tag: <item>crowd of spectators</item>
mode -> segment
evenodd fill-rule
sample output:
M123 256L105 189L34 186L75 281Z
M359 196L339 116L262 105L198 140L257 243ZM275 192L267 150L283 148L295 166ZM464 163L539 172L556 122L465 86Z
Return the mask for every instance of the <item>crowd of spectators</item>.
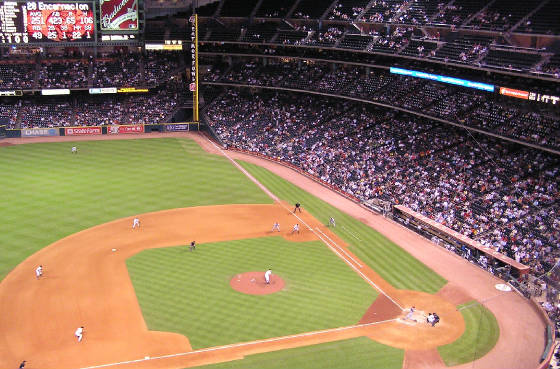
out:
M149 52L145 54L117 53L96 57L81 55L48 55L22 60L18 58L7 58L0 61L0 90L20 89L24 90L57 88L84 89L92 87L122 87L155 86L165 82L185 65L184 58L186 54L175 52Z
M352 97L386 104L418 112L507 137L547 147L560 148L560 138L557 133L560 129L560 116L552 110L547 114L543 111L529 110L524 106L520 106L517 100L509 104L495 100L492 94L447 85L427 80L410 77L396 76L384 71L374 71L354 66L350 68L341 67L333 68L331 64L323 63L304 63L300 60L262 66L255 62L234 65L225 75L218 77L214 74L204 75L206 81L299 89Z
M178 108L186 102L189 97L182 81L174 80L167 83L164 87L145 94L115 95L90 95L85 93L71 97L63 96L46 97L42 96L4 99L0 101L0 116L8 120L7 128L38 128L78 126L92 126L118 124L148 124L168 122Z
M554 216L560 209L560 158L545 152L505 142L483 135L473 135L462 129L449 127L436 122L402 113L343 100L327 100L313 96L273 93L254 95L230 90L210 106L208 114L216 132L227 145L261 153L290 163L364 201L376 198L404 205L533 268L538 274L550 269L560 255L557 245L560 240L560 220Z

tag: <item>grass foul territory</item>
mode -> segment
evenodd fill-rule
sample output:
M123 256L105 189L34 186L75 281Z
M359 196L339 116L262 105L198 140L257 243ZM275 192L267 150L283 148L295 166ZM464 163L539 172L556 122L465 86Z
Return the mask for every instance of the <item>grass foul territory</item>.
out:
M470 362L479 359L488 353L495 345L499 337L500 331L497 321L493 314L486 308L475 301L471 301L458 306L464 319L466 327L465 331L459 339L452 343L438 348L440 355L447 366L454 366Z
M415 290L433 293L437 292L447 281L407 252L373 229L316 197L265 169L253 164L240 161L239 163L267 188L281 199L292 203L299 202L305 210L327 225L331 216L336 219L336 228L330 229L350 245L350 250L369 266L395 287L399 289Z
M261 238L204 244L198 246L196 252L188 252L185 246L145 250L127 260L127 265L141 308L149 329L181 333L188 337L194 349L289 335L356 324L377 295L376 291L319 241L298 243L288 241L280 237ZM230 288L229 281L238 274L250 271L260 271L264 272L269 267L287 283L285 289L274 294L257 296L240 293Z
M223 157L207 154L194 141L187 139L165 138L151 139L71 142L16 145L0 148L0 195L2 231L0 237L0 280L21 261L38 250L59 239L84 229L122 217L171 208L234 203L272 203L270 199ZM71 148L75 144L78 148L78 154L71 154Z
M404 356L404 350L398 349L383 345L364 337L345 340L274 352L252 355L240 360L198 367L202 369L234 369L238 368L253 369L291 369L295 368L304 369L316 368L329 369L360 369L364 368L375 369L401 369Z

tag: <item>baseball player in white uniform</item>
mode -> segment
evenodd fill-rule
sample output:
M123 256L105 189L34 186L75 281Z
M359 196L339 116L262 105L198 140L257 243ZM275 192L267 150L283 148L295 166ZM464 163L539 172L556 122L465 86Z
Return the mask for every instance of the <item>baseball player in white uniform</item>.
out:
M335 227L336 227L336 223L334 218L332 217L330 217L329 224L330 222L330 226Z
M43 270L42 265L40 265L35 269L36 279L38 279L42 276L43 272Z
M138 218L136 218L138 217L134 218L132 227L133 229L137 227L139 228L140 226L140 222Z
M73 154L77 154L77 147L75 146L74 145L71 149L71 153Z
M78 327L75 332L75 336L77 337L77 341L80 342L82 341L84 328L83 326L79 327Z
M264 276L266 285L267 284L270 284L270 280L272 272L271 273L271 269L269 269L265 272Z
M280 231L280 226L279 222L275 222L273 225L272 230L273 233L276 229L279 233Z
M299 225L297 222L293 227L292 232L290 233L295 233L296 231L299 235L300 232L299 231Z

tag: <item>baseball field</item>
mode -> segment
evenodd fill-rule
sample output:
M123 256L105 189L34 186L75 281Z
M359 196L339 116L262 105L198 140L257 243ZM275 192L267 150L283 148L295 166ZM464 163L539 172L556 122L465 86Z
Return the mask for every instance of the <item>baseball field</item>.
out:
M199 366L218 368L409 368L463 366L482 368L504 367L519 368L536 367L544 342L544 322L517 294L500 295L492 286L500 281L391 222L364 209L351 207L345 199L284 167L239 154L221 152L201 135L185 134L158 138L113 140L42 142L1 146L0 237L0 367L15 367L24 359L30 368L181 368ZM442 320L434 328L425 322L427 313L436 311ZM73 334L78 326L84 326L84 339L79 344ZM261 277L269 267L273 273L272 284L266 285ZM295 201L302 203L302 213L292 213ZM34 269L42 264L44 275L36 279ZM140 218L140 227L132 230L132 218ZM274 222L280 222L280 232L271 231ZM412 305L416 310L412 318L405 318ZM328 225L330 216L336 218L336 227ZM249 293L233 288L242 283ZM295 223L300 224L300 232L291 232ZM196 250L189 250L190 241L196 241ZM78 154L69 151L77 144Z

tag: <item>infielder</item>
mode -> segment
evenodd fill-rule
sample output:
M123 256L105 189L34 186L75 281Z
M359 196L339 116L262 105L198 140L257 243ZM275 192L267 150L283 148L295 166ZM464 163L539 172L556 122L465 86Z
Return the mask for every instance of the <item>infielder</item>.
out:
M296 232L299 234L300 233L299 229L299 225L297 222L293 227L291 234L292 232L292 234Z
M335 227L336 227L336 223L334 218L332 217L331 216L329 222L330 226Z
M196 242L194 241L193 240L190 244L189 249L190 251L194 251L196 248Z
M267 284L270 284L270 280L271 274L272 274L271 269L269 269L265 272L264 276L266 285Z
M296 212L298 209L300 213L302 212L301 208L301 204L299 203L295 203L295 207L293 211L293 213L297 213Z
M35 269L36 279L38 279L42 276L43 272L43 270L42 265L40 265Z
M75 146L74 145L71 149L71 153L73 154L77 154L77 147Z
M137 227L139 228L140 226L140 222L138 218L136 218L138 217L134 218L133 222L132 229L135 229Z
M82 341L84 331L84 327L82 326L78 328L77 328L75 332L75 336L77 337L77 341L80 342Z
M273 233L276 229L279 233L280 231L280 224L277 222L276 221L273 225L272 230Z

